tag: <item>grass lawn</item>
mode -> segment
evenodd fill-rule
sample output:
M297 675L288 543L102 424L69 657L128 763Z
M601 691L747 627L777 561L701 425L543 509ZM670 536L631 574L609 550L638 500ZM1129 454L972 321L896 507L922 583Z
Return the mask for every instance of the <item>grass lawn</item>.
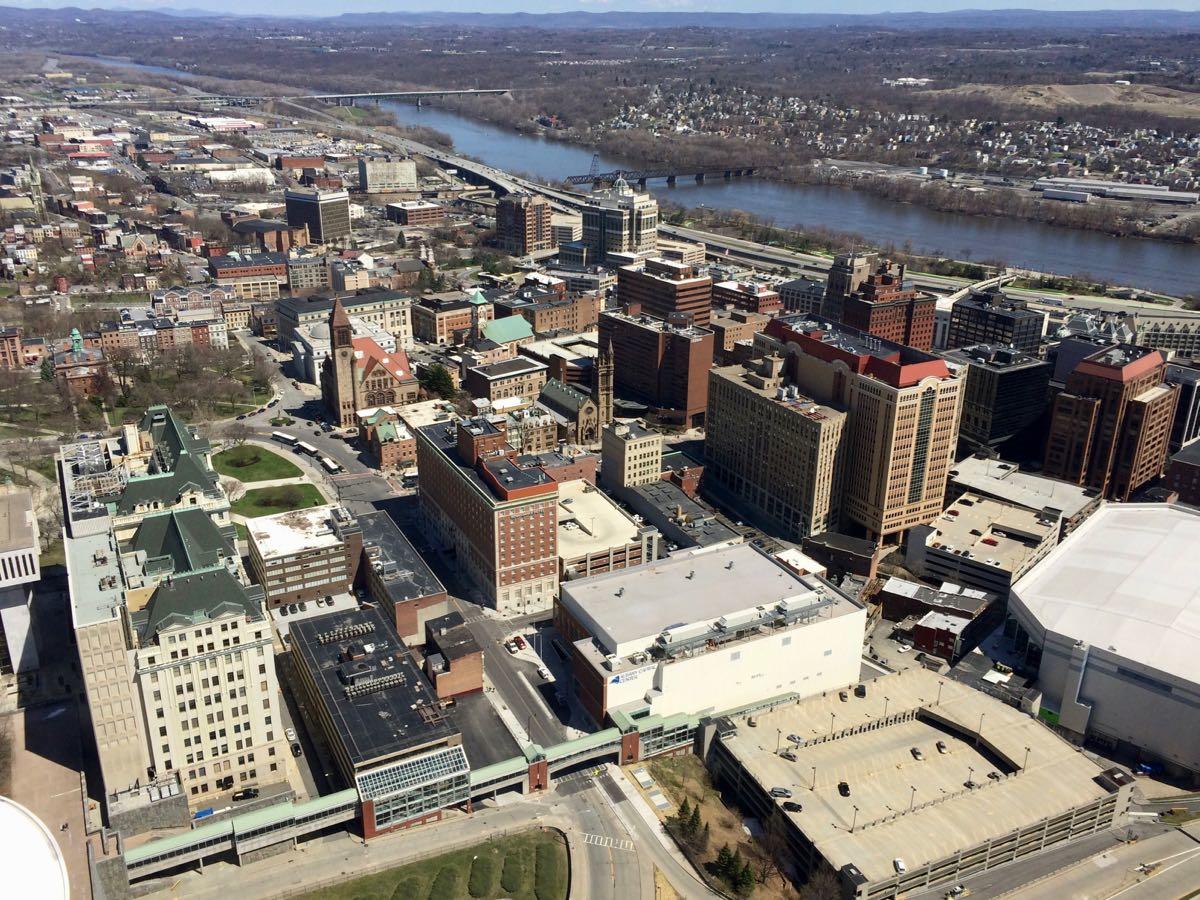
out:
M214 467L220 474L230 476L245 482L263 481L302 476L301 470L288 460L266 449L251 444L243 444L217 453L213 458Z
M254 489L248 490L244 496L232 504L233 513L249 518L276 514L291 510L308 508L325 504L326 500L316 487L310 484L295 484Z
M556 832L532 830L515 835L502 837L464 849L300 895L305 900L407 900L419 898L442 900L512 898L516 900L566 900L568 885L567 849L563 838Z

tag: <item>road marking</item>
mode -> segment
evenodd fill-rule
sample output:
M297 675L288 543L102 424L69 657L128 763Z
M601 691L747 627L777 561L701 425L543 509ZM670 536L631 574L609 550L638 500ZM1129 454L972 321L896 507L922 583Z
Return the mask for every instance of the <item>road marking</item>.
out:
M634 852L634 844L631 840L623 839L615 839L606 835L583 833L582 836L584 843L602 847L616 849L630 852Z

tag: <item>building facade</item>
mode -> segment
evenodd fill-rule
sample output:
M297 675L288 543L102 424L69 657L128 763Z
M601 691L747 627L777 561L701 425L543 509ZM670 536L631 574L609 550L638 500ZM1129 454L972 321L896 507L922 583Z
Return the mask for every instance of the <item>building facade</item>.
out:
M504 195L498 202L496 212L496 239L500 248L515 256L523 256L531 253L549 249L554 246L551 230L553 211L549 201L539 195L521 193ZM582 232L582 227L578 236L572 230L569 240L577 240Z
M619 176L610 189L592 192L585 202L582 211L582 242L597 262L604 262L610 254L631 254L645 256L652 255L657 245L658 203L651 194L633 189Z
M306 226L312 241L316 243L335 243L349 237L351 228L349 194L344 190L328 191L317 189L290 188L285 190L284 196L288 225L294 227Z
M706 327L710 320L713 295L712 279L707 276L699 276L691 265L653 258L618 269L618 297L621 304L628 308L640 307L642 313L664 320L676 313L688 315L695 326Z

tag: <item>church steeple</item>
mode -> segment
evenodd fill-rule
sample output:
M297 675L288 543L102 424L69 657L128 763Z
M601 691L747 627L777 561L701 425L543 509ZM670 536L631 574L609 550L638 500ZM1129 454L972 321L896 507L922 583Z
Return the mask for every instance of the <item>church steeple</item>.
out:
M614 379L615 357L611 335L609 333L594 365L592 390L593 398L597 406L599 423L601 428L612 422L614 417Z
M330 318L330 328L331 350L336 350L342 348L348 348L352 346L352 327L348 316L339 298L335 298Z

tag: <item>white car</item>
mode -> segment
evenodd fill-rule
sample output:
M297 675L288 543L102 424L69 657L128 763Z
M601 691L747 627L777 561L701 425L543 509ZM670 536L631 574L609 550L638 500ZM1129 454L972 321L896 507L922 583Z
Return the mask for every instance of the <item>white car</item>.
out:
M297 735L293 727L286 727L285 730L285 738L289 743L293 743L297 741Z
M544 665L539 667L537 671L539 676L546 681L550 681L552 677L550 670Z
M895 858L893 861L893 865L896 873L902 875L906 873L906 866L902 858Z

